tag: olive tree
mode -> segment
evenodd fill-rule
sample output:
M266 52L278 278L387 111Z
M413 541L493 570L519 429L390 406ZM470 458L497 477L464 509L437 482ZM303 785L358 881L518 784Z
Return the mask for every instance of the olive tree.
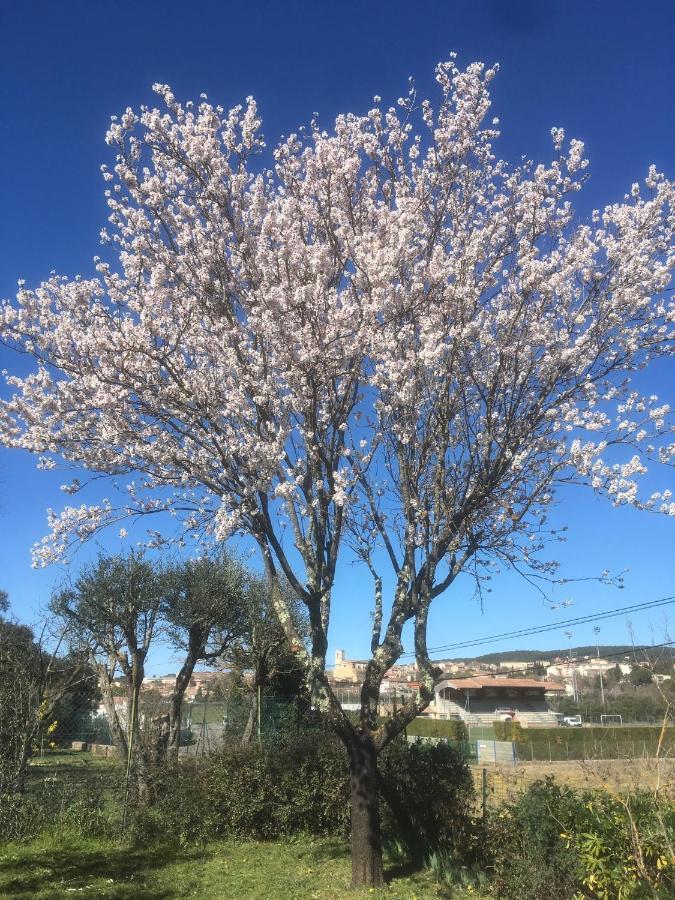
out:
M223 551L214 556L183 561L167 568L165 574L167 585L161 612L165 633L173 647L184 654L169 702L169 729L167 747L169 754L174 757L178 755L184 696L197 664L222 663L227 652L246 633L248 620L247 587L250 576L244 564Z
M149 797L149 779L150 749L142 734L141 699L147 658L157 634L166 585L163 571L136 551L124 556L99 556L96 561L83 567L71 585L58 589L52 597L51 608L72 629L76 645L87 649L96 673L113 741L120 755L127 759L130 774L132 767L140 797ZM126 700L123 710L115 702L114 682L120 673L125 678Z

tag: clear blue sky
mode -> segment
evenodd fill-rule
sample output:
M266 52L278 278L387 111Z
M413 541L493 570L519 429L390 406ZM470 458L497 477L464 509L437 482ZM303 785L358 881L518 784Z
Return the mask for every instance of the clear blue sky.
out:
M434 64L455 49L464 64L476 59L502 64L492 97L504 133L498 151L507 159L548 157L553 124L586 142L593 178L582 199L581 212L619 199L653 162L672 177L675 140L673 39L675 8L671 2L484 0L333 2L230 2L226 0L106 2L34 2L1 6L0 104L4 135L0 147L0 297L13 296L18 277L34 285L53 269L66 274L89 273L106 214L99 165L111 160L103 139L110 115L151 100L150 84L167 81L184 100L204 92L227 108L253 93L261 107L268 144L308 120L315 110L327 125L339 111L364 111L375 93L391 101L401 94L411 73L422 88L432 90ZM572 609L549 612L531 589L511 576L495 582L482 612L461 591L440 601L430 621L430 646L674 594L675 521L608 507L588 493L568 492L555 516L570 525L569 541L561 557L565 576L595 574L604 569L631 569L622 593L588 583L558 589L557 599L574 598ZM63 506L59 475L35 472L32 460L19 453L0 450L0 585L10 592L16 614L30 621L64 572L54 569L31 571L28 548L46 531L45 508ZM369 583L363 586L349 567L340 572L331 643L354 657L367 652ZM662 614L633 618L637 640L660 639L664 625ZM673 366L657 371L655 391L675 405ZM625 642L625 621L604 623L601 641ZM556 632L535 642L541 647L565 645L566 638ZM0 348L0 366L14 370L25 365ZM574 643L589 643L593 636L590 627L575 630ZM509 650L532 642L518 641L500 646ZM106 547L119 550L116 537Z

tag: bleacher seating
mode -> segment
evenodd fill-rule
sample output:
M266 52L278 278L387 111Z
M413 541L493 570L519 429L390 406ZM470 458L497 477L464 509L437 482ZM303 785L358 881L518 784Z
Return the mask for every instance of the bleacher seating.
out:
M472 701L470 711L460 709L456 704L445 701L436 704L437 713L442 717L447 716L453 718L460 717L467 725L476 726L490 725L498 718L494 698L479 699L475 697ZM555 713L549 709L545 700L518 698L511 707L516 711L516 720L527 726L551 726L557 724L558 719Z

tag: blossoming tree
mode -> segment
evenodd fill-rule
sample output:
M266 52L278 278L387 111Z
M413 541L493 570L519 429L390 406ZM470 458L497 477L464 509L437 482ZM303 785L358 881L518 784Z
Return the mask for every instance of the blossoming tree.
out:
M207 102L180 104L166 85L155 86L163 108L128 110L111 124L107 139L117 153L113 172L104 167L111 226L102 236L111 251L92 278L52 278L2 307L1 337L36 358L36 370L26 378L9 377L13 395L0 408L1 440L39 455L43 467L65 462L85 472L129 477L125 499L50 511L51 533L35 550L38 564L63 555L71 544L127 517L168 512L188 533L222 540L242 531L255 540L274 590L276 613L307 669L311 690L347 747L351 765L353 884L382 882L376 775L378 752L430 702L437 673L426 650L429 607L467 568L478 577L495 560L540 570L547 510L560 481L582 481L614 502L675 513L668 491L643 498L637 484L650 457L667 464L675 451L668 439L668 408L634 390L629 374L673 350L674 303L665 297L673 261L673 185L655 170L623 200L578 223L569 200L585 180L584 146L553 128L553 162L510 166L495 156L496 120L488 121L489 85L497 70L476 63L460 71L453 58L436 68L441 100L434 106L411 89L395 108L383 108L378 97L367 115L340 115L329 133L316 123L279 143L267 169L255 101L227 112ZM325 677L326 650L337 561L344 552L364 563L363 599L373 603L372 657L367 665L358 724L346 718ZM381 680L402 652L402 628L412 622L415 654L423 682L418 695L382 724L376 718ZM307 607L312 641L300 642L278 581L283 575ZM383 597L384 565L393 570L393 593Z

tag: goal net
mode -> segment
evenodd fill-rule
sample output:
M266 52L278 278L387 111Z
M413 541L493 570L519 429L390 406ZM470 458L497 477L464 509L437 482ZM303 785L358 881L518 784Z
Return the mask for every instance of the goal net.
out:
M622 725L622 715L614 714L602 714L600 718L601 720L601 725Z

